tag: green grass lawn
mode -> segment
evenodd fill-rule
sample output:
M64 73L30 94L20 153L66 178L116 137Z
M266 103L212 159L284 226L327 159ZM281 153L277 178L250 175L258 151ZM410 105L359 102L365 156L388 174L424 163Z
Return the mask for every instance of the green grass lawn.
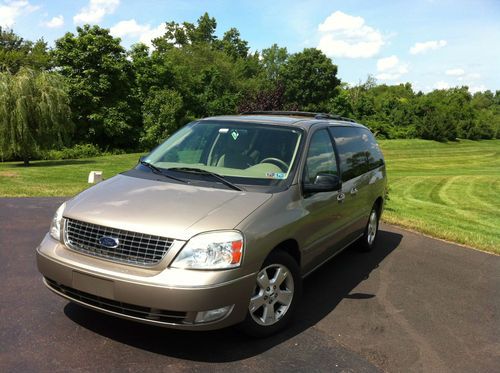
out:
M390 196L384 215L385 221L423 232L430 235L500 254L500 140L476 141L461 141L453 143L443 143L421 140L388 140L380 142L387 162ZM0 196L7 197L50 196L72 196L89 186L86 182L89 170L103 170L105 178L132 167L138 160L139 154L128 154L87 159L58 161L39 161L26 168L19 163L0 163Z
M419 231L434 236L492 252L500 253L500 140L478 141L462 141L454 143L443 143L421 140L388 140L379 142L386 158L388 172L389 198L384 215L385 221Z
M45 161L38 161L30 162L30 167L25 167L20 163L0 163L0 197L21 197L44 196L73 196L88 187L87 180L89 172L93 170L102 170L104 178L109 178L118 173L131 168L136 164L141 154L126 154L124 155L119 155L73 160Z

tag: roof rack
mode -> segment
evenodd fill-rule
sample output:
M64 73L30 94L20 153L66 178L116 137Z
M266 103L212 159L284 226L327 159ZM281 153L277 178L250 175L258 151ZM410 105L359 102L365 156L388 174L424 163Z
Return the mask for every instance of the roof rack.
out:
M322 113L320 113L315 116L315 119L329 119L345 121L349 122L356 123L356 121L350 118L349 118L334 114Z
M329 119L345 121L355 123L355 120L334 114L324 113L320 113L297 111L247 111L249 112L244 112L239 115L267 115L290 116L299 116L308 117L316 119Z

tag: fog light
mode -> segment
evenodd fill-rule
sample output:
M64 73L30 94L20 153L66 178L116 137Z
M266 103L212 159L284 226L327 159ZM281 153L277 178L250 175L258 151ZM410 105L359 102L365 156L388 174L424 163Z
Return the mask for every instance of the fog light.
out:
M195 319L195 323L205 323L217 320L222 318L228 315L232 310L234 306L235 305L230 305L232 306L228 306L211 310L198 312Z

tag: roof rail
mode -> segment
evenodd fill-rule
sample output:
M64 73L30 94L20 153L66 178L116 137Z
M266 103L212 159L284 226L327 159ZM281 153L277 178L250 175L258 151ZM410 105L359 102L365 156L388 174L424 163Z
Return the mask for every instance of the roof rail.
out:
M270 115L289 116L299 116L310 117L314 118L318 113L299 111L247 111L249 112L244 112L239 115Z
M337 120L346 121L350 122L355 123L356 121L350 118L344 117L339 115L333 114L320 113L315 116L315 119L332 119Z
M355 120L337 115L333 114L325 113L320 113L297 111L247 111L249 112L244 112L239 115L269 115L292 116L299 116L308 117L316 119L329 119L345 121L351 122L355 123Z

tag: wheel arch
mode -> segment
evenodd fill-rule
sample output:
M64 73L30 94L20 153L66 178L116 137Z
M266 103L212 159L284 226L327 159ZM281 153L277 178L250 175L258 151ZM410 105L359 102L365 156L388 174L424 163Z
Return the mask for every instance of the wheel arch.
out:
M301 254L300 249L298 243L295 239L290 238L285 240L281 242L277 245L269 252L268 256L272 254L274 252L281 251L286 253L290 255L296 262L300 269L301 265Z
M378 217L380 219L383 209L384 201L382 197L380 195L375 201L373 207L376 208Z

